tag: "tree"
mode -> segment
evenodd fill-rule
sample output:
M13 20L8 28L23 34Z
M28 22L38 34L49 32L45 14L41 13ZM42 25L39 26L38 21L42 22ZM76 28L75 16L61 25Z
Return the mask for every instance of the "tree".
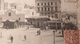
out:
M65 29L70 30L68 29L73 30L77 30L78 28L76 25L71 22L63 24L65 25L64 28Z

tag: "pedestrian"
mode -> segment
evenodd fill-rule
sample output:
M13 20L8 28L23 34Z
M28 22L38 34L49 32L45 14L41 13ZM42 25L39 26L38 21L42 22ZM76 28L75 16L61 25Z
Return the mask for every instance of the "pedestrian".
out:
M2 38L2 31L0 34L0 38Z
M26 40L26 35L24 35L24 39Z
M37 35L40 35L41 33L39 29L37 32Z
M30 28L28 27L27 27L26 30Z
M10 39L11 39L11 43L13 43L13 36L11 36Z
M29 29L29 27L26 28Z

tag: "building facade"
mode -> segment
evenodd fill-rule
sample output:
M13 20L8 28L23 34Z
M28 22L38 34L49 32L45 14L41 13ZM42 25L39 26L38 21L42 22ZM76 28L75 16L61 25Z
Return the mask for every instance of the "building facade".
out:
M47 16L52 18L56 18L60 19L61 14L60 16L61 10L61 1L59 0L36 0L35 3L36 8L36 12L40 14L40 16Z
M21 27L25 21L25 15L23 14L18 14L20 13L16 14L15 10L13 10L9 9L9 10L4 11L4 14L0 14L0 19L3 24L3 27L6 28L14 28Z
M47 25L46 22L51 20L47 17L45 16L34 16L26 18L28 22L28 24L33 25L33 27L42 28L43 28Z

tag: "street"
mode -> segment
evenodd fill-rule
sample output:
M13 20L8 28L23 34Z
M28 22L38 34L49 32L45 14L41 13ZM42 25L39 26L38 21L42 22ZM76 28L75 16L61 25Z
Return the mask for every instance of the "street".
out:
M45 30L42 30L40 35L37 35L37 31L40 30L38 28L30 28L30 29L26 29L26 28L17 28L17 29L0 29L0 44L53 44L53 31L52 30L47 30L45 31ZM63 37L55 37L55 39L56 41L55 41L55 44L65 44L63 43L64 40L63 40ZM11 43L11 39L10 38L11 35L13 37L13 42ZM24 37L24 36L26 36ZM25 38L25 37L27 37Z

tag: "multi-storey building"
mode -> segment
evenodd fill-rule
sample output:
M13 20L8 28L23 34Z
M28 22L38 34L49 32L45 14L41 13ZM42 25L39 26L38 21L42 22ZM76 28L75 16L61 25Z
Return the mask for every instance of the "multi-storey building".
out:
M52 18L56 18L60 19L61 14L60 16L61 10L61 1L59 0L35 0L36 12L41 14L39 15L42 16L47 16Z

